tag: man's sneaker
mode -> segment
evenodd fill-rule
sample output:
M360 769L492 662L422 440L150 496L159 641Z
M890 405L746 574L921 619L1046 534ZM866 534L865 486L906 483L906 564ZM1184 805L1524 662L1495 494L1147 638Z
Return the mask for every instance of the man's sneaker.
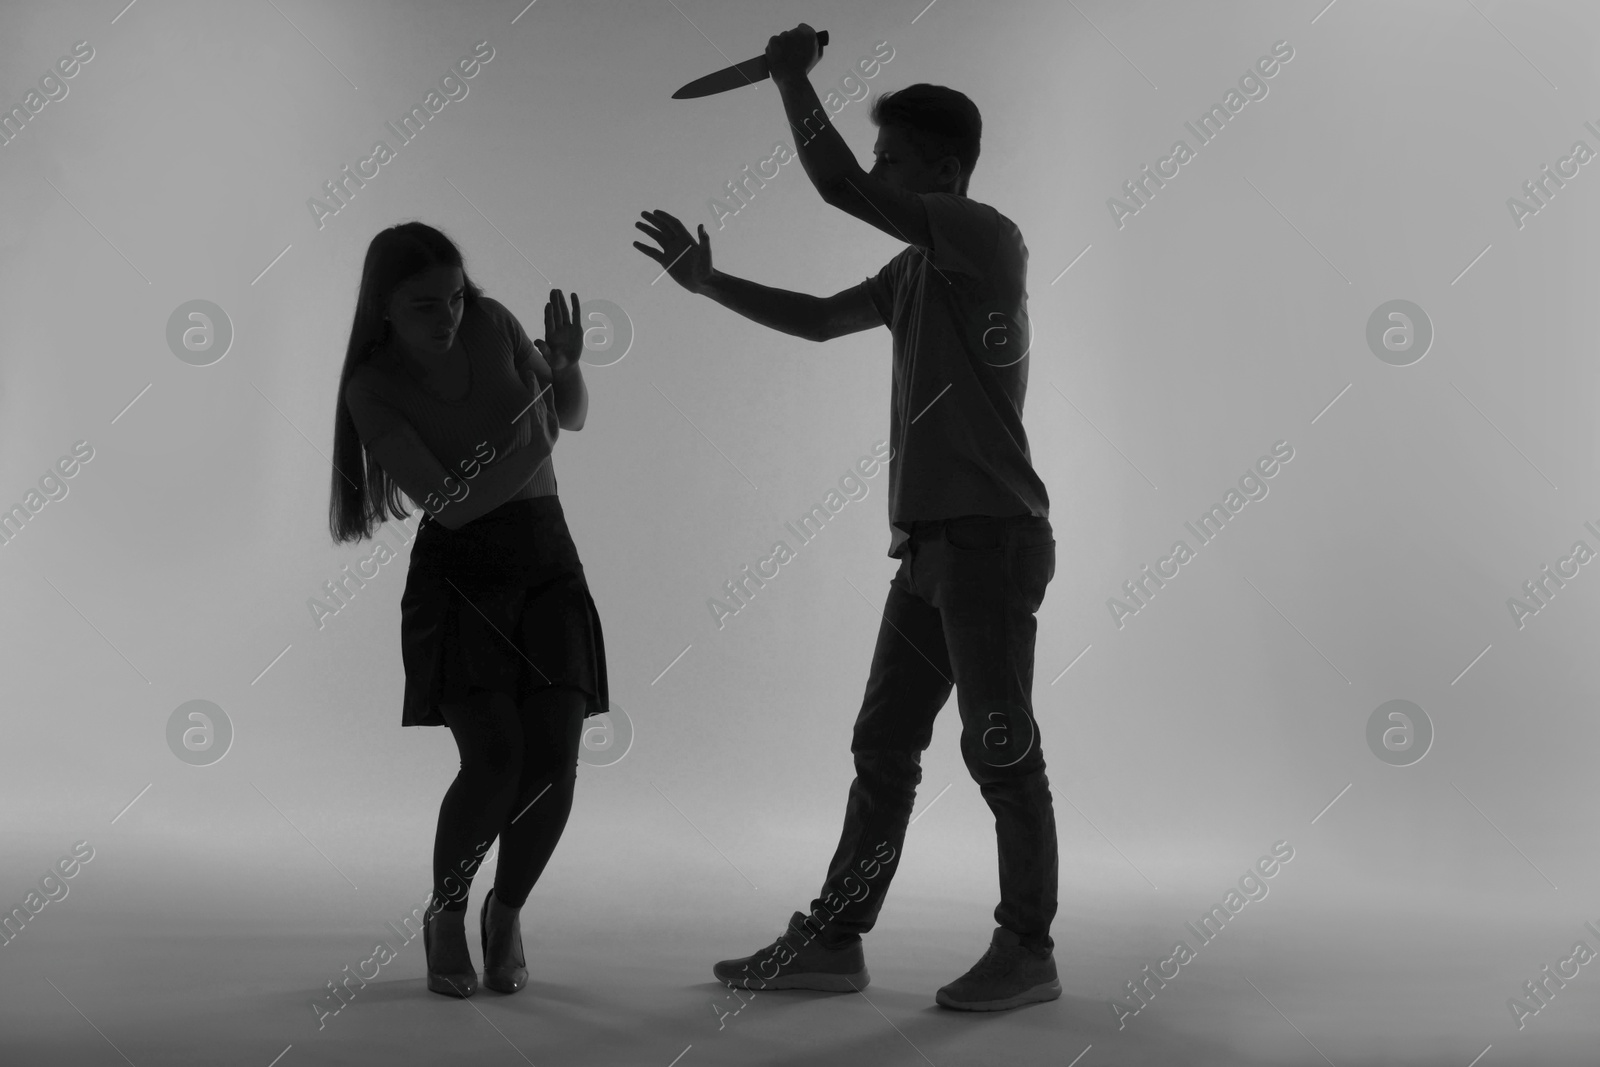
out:
M859 937L833 948L826 946L802 926L806 917L797 910L791 918L788 929L768 947L748 957L720 961L713 966L713 974L726 985L749 989L803 989L836 992L848 992L865 988L870 980L865 964L862 944Z
M1026 1004L1057 999L1062 993L1052 952L1043 955L1021 944L1016 933L1002 927L996 927L990 946L984 955L964 976L937 990L936 1001L946 1008L975 1011L1005 1010Z

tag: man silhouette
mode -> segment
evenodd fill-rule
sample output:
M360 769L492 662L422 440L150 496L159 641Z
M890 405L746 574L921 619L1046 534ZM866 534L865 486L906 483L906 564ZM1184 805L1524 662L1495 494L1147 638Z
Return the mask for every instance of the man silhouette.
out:
M816 342L886 324L893 335L889 555L901 561L890 587L851 747L855 765L841 837L819 896L807 915L795 911L784 934L753 956L718 962L713 973L729 986L849 991L868 984L860 936L876 922L903 842L935 717L955 688L962 724L961 753L995 818L1001 897L990 947L968 973L937 991L939 1005L966 1010L999 1010L1060 997L1049 927L1057 909L1057 842L1051 797L1031 699L1036 613L1056 567L1046 488L1034 471L1021 419L1027 376L1026 246L1011 219L965 195L981 137L981 117L969 98L948 88L919 84L878 98L871 112L878 131L871 172L863 171L825 112L806 75L820 57L814 29L804 24L771 38L765 53L805 170L825 202L909 244L872 278L827 298L776 289L714 270L704 225L696 242L678 219L663 211L644 212L638 227L661 247L633 243L687 288L771 328Z

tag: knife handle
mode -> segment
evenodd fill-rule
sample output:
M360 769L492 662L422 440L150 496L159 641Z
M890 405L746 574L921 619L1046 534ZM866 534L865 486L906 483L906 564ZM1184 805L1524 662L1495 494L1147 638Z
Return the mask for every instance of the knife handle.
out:
M816 36L819 46L826 46L829 42L829 36L827 31L818 31Z

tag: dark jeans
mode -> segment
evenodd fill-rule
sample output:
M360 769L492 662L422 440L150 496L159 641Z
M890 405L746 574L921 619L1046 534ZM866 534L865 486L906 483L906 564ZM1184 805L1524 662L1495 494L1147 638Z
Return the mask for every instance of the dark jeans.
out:
M1035 949L1054 949L1049 929L1057 909L1058 859L1055 822L1039 732L1031 704L1036 617L1055 567L1055 543L1049 522L1043 518L971 516L914 525L887 597L862 706L855 724L852 745L856 776L849 790L843 831L820 896L812 902L807 928L827 943L854 940L874 925L897 864L921 775L920 754L931 744L933 721L955 688L962 725L960 747L966 766L995 817L1001 899L993 918Z

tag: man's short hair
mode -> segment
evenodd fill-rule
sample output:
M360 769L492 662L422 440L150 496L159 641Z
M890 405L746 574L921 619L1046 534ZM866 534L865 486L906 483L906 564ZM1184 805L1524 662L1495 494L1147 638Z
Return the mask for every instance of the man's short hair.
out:
M947 87L918 82L899 90L884 93L874 100L870 114L872 122L879 127L889 126L903 130L922 156L923 161L930 164L947 155L954 155L960 163L963 178L970 176L979 154L982 126L981 116L975 104L966 95Z

